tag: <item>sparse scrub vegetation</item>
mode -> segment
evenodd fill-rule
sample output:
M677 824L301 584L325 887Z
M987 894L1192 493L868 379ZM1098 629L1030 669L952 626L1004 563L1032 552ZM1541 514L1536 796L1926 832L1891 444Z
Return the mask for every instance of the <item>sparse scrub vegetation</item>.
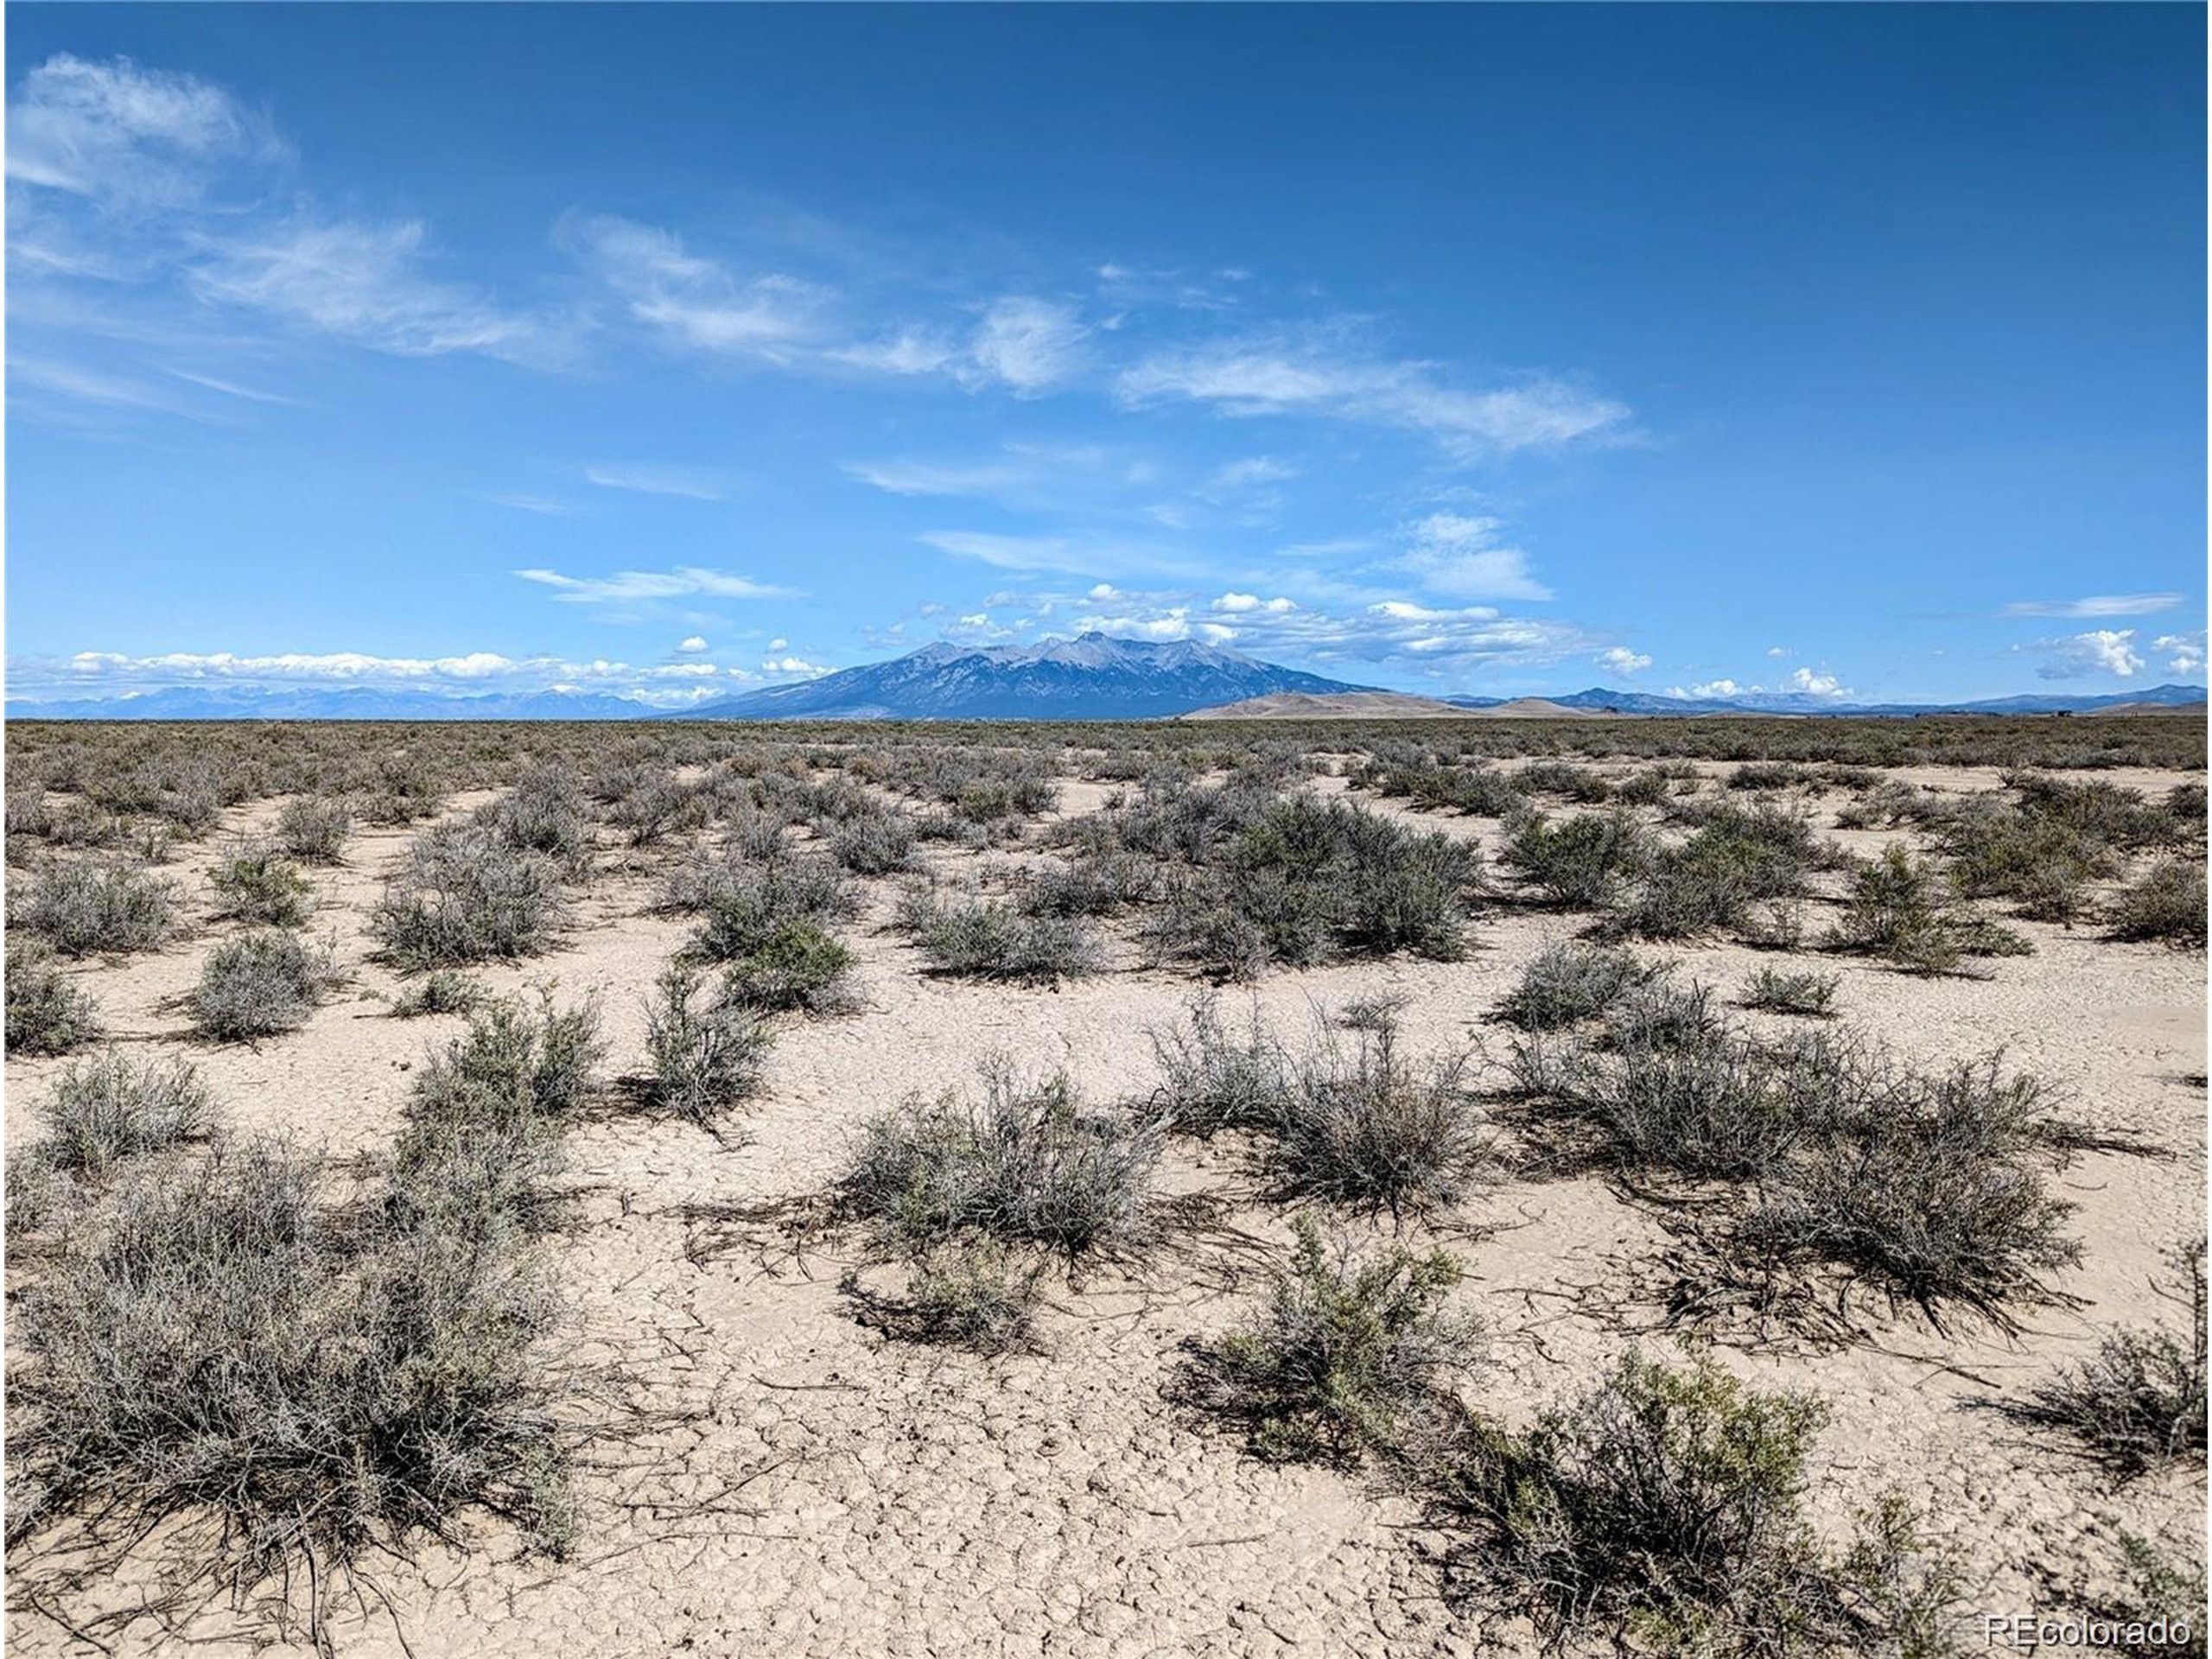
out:
M647 1046L652 1065L652 1099L657 1107L712 1129L717 1120L757 1090L772 1037L756 1014L724 998L712 998L701 1004L698 972L681 962L664 974L648 1006Z
M219 944L210 952L190 1002L194 1026L202 1035L216 1040L247 1040L292 1030L304 1024L338 976L330 947L311 945L288 930L270 929L244 934Z
M63 955L125 954L157 950L168 938L174 925L176 893L172 883L130 865L49 861L38 868L11 907L10 926L42 938Z
M1674 1370L1631 1351L1608 1377L1577 1401L1546 1410L1524 1434L1471 1420L1432 1466L1440 1509L1469 1533L1464 1567L1506 1605L1529 1612L1548 1651L1610 1641L1634 1652L1753 1659L1812 1649L1942 1653L1941 1618L1961 1589L1955 1565L1925 1539L1916 1516L1895 1497L1864 1514L1850 1550L1823 1551L1804 1512L1808 1461L1827 1414L1811 1395L1750 1389L1708 1358Z
M454 969L440 969L425 975L418 982L393 1001L391 1012L394 1017L407 1018L472 1012L485 1001L486 993L479 983Z
M43 1056L66 1054L99 1038L102 1029L94 1000L68 978L54 958L52 947L33 936L13 942L5 952L5 1047L7 1053Z
M352 813L341 801L302 796L288 802L278 816L276 829L276 843L291 857L308 863L326 864L338 862L353 829Z
M1740 998L1745 1007L1769 1012L1819 1018L1831 1015L1841 976L1808 972L1784 972L1770 968L1759 969L1746 981Z
M1630 993L1669 972L1668 963L1645 964L1621 947L1568 943L1548 946L1524 969L1519 984L1499 1006L1497 1019L1530 1033L1559 1030L1599 1018Z
M296 865L271 842L247 841L229 850L210 872L209 884L218 900L217 915L249 922L288 928L303 925L314 909L314 887Z
M50 1167L91 1178L103 1177L127 1160L168 1149L188 1141L207 1137L215 1128L219 1117L211 1095L194 1066L179 1060L136 1062L118 1051L109 1050L70 1065L57 1079L40 1113L41 1134L27 1150L29 1155Z
M1058 916L1027 914L1010 904L979 898L945 899L926 887L912 890L900 906L899 925L909 933L934 970L951 976L989 979L1036 985L1092 976L1104 968L1104 955L1094 938L1077 921Z
M2167 1253L2167 1262L2182 1285L2161 1287L2164 1294L2183 1309L2187 1327L2121 1328L2107 1335L2091 1357L2066 1368L2020 1400L1999 1408L2016 1421L2066 1435L2087 1454L2125 1479L2182 1461L2203 1465L2207 1452L2207 1304L2205 1247L2201 1240Z
M1204 1403L1246 1426L1254 1450L1267 1458L1357 1462L1363 1452L1396 1451L1408 1422L1425 1413L1446 1376L1471 1370L1481 1352L1481 1328L1471 1318L1444 1306L1463 1275L1457 1261L1441 1249L1419 1254L1395 1243L1357 1252L1347 1240L1327 1241L1318 1221L1309 1212L1295 1217L1292 1258L1272 1279L1267 1300L1249 1321L1199 1352L1193 1366L1192 1391Z
M1007 1246L1033 1246L1073 1262L1093 1256L1140 1255L1158 1236L1160 1222L1152 1184L1165 1137L1161 1121L1087 1108L1065 1073L1024 1079L1002 1058L985 1066L980 1102L950 1091L937 1096L915 1096L867 1123L837 1192L849 1213L868 1225L886 1249L911 1257L972 1235L985 1235Z
M1831 942L1836 949L1881 957L1909 972L1937 975L1960 972L1965 957L2027 954L2034 947L2020 935L1950 899L1943 878L1929 862L1916 859L1902 842L1891 842L1878 859L1862 863L1853 874L1848 903Z
M570 910L554 865L537 851L522 850L474 823L441 824L415 838L406 863L388 885L371 918L371 927L394 962L406 969L446 967L536 955L549 946L552 934L567 923Z
M2204 948L2207 942L2207 890L2205 869L2201 866L2168 860L2155 866L2139 880L2121 891L2112 904L2109 920L2113 938L2132 941L2155 940L2183 947Z
M846 1012L858 1001L853 982L854 957L850 950L814 922L797 920L781 923L747 955L729 963L725 971L722 996L730 1004L766 1014L796 1011L825 1014Z

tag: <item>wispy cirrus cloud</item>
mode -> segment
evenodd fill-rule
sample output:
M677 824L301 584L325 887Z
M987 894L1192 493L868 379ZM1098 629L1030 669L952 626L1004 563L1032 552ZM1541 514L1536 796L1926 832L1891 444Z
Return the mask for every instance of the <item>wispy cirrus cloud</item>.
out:
M304 221L270 226L226 240L189 264L186 276L194 290L210 302L254 308L294 324L378 351L409 357L464 352L540 365L558 361L573 349L567 326L557 318L506 310L465 285L440 279L430 272L426 227L420 220L385 224Z
M2177 593L2145 594L2093 596L2065 601L2017 601L2006 606L2004 613L2006 616L2091 619L2150 614L2180 605L2183 596Z
M1623 437L1631 415L1625 404L1553 378L1530 377L1506 385L1471 390L1446 382L1433 363L1373 355L1344 327L1280 330L1157 353L1122 371L1115 384L1121 400L1135 408L1182 401L1204 404L1228 416L1325 416L1399 428L1427 435L1460 458Z
M832 297L825 289L797 276L777 271L737 274L719 260L690 253L676 232L616 216L583 214L563 219L557 238L626 302L630 316L675 345L716 354L753 358L775 365L797 360L823 333L822 315Z
M965 383L1001 385L1018 397L1036 397L1072 378L1084 361L1084 345L1093 332L1070 302L1011 294L988 302L969 343L966 359L957 370Z
M619 571L602 577L577 577L543 569L519 569L512 573L516 577L553 589L552 596L560 602L601 605L695 597L750 600L796 597L796 590L728 573L695 567L680 567L666 571Z
M10 179L139 213L195 202L207 192L217 167L229 161L278 162L288 153L270 127L224 89L194 75L141 67L126 57L93 63L64 52L30 69L8 114L7 175Z
M601 488L708 502L722 501L727 485L721 474L698 469L646 465L609 464L588 466L584 473L587 481Z

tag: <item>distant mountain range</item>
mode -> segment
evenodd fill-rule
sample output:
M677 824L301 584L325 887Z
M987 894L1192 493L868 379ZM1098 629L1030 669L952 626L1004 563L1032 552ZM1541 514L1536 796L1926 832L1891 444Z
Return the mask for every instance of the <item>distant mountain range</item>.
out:
M1257 661L1236 651L1186 641L1160 643L1120 639L1093 631L1070 641L1051 641L1034 647L930 645L889 662L842 671L801 683L769 688L664 717L696 719L1140 719L1168 717L1208 705L1280 693L1326 694L1371 690Z
M1328 697L1377 690L1260 662L1236 651L1186 641L1155 643L1090 634L1029 647L932 645L897 658L674 711L619 696L561 691L459 696L425 690L233 686L177 687L124 696L8 704L8 719L216 720L868 720L1158 719L1267 696ZM2170 684L2102 696L2032 695L1965 703L1859 704L1783 693L1694 700L1599 686L1544 701L1573 709L1662 715L1776 714L1809 715L2088 712L2135 704L2173 708L2205 702L2205 687ZM1515 699L1462 696L1440 700L1469 710L1501 707Z

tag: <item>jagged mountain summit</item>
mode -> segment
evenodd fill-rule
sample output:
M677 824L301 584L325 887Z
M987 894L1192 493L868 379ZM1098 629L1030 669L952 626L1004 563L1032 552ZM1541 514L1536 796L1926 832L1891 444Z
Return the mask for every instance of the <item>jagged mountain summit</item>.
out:
M1170 716L1211 705L1282 693L1336 694L1373 690L1255 660L1234 650L1189 641L1153 642L1118 639L1096 632L1032 646L971 646L937 643L888 662L842 671L803 683L766 689L667 717L771 719L1127 719Z

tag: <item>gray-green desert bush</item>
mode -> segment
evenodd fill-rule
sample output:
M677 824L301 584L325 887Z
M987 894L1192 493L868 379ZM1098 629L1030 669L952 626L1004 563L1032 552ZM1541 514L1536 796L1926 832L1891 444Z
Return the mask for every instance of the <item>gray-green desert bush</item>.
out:
M786 855L765 861L738 859L696 865L672 880L665 900L671 907L697 911L702 918L689 947L693 954L713 962L734 962L751 957L782 930L794 924L823 925L851 913L858 902L852 887L834 866L822 860Z
M2161 1289L2184 1311L2185 1328L2164 1323L2148 1330L2124 1326L2107 1334L2090 1357L2066 1367L2025 1397L1998 1408L2012 1419L2063 1435L2125 1480L2181 1462L2203 1466L2207 1452L2207 1295L2204 1242L2201 1239L2167 1255L2183 1287Z
M1631 1351L1608 1377L1577 1401L1546 1410L1524 1434L1471 1421L1437 1460L1432 1475L1442 1510L1467 1530L1464 1569L1503 1606L1531 1617L1548 1651L1613 1643L1623 1650L1690 1659L1775 1659L1800 1652L1853 1651L1932 1656L1947 1650L1938 1631L1959 1587L1955 1566L1926 1540L1911 1510L1891 1497L1862 1516L1855 1542L1847 1552L1824 1551L1805 1513L1808 1461L1827 1414L1811 1395L1752 1389L1707 1358L1673 1370Z
M1559 820L1535 812L1508 824L1510 836L1499 857L1549 904L1564 910L1595 910L1609 906L1624 887L1643 869L1653 852L1649 834L1632 815L1620 811L1579 814Z
M453 969L435 969L392 1001L391 1011L395 1018L412 1018L428 1015L471 1013L484 1002L486 994L480 984Z
M1011 904L981 898L944 899L928 889L911 891L900 907L899 920L935 971L952 976L1007 981L1027 984L1052 984L1061 979L1086 977L1103 970L1105 957L1096 939L1079 921L1059 916L1028 914Z
M1282 1121L1294 1083L1295 1067L1290 1054L1262 1021L1255 1005L1241 1029L1232 1030L1222 1016L1218 997L1209 993L1193 1001L1183 1022L1151 1031L1150 1039L1163 1082L1155 1097L1175 1131L1205 1137L1223 1130L1266 1131Z
M156 1535L235 1593L314 1577L326 1592L366 1548L403 1549L414 1535L448 1536L461 1510L494 1511L556 1548L568 1524L551 1389L541 1345L558 1311L547 1283L521 1260L427 1230L338 1222L318 1162L280 1144L221 1145L196 1162L157 1160L137 1169L95 1214L73 1226L68 1248L12 1310L11 1340L25 1358L11 1375L9 1455L16 1476L10 1530L16 1540L100 1518L120 1554ZM308 1620L320 1641L320 1597Z
M987 1234L978 1233L923 1248L912 1262L904 1293L899 1295L864 1287L857 1273L848 1274L842 1287L859 1305L866 1320L903 1339L962 1348L992 1355L1032 1348L1041 1262Z
M2204 867L2171 860L2159 862L2136 882L2122 889L2112 903L2108 921L2113 936L2125 941L2158 940L2179 946L2203 949L2207 942L2207 885Z
M1097 1255L1135 1255L1154 1241L1161 1226L1153 1184L1166 1133L1162 1120L1087 1108L1064 1072L1037 1080L1020 1078L1004 1060L986 1066L980 1101L950 1091L937 1096L915 1096L866 1123L837 1192L845 1208L893 1252L913 1256L964 1236L983 1234L1009 1246L1034 1246L1074 1261Z
M781 924L747 955L730 963L725 971L721 993L725 1001L766 1014L796 1011L820 1014L844 1013L857 1004L853 979L855 959L851 950L812 921L789 921Z
M195 1068L182 1060L137 1062L112 1048L70 1065L58 1078L40 1111L41 1134L29 1150L48 1166L97 1177L106 1173L123 1161L209 1135L219 1120L215 1103Z
M1847 905L1830 941L1836 949L1881 957L1909 972L1933 975L1957 973L1967 957L2029 954L2034 946L2017 933L1952 900L1945 878L1930 863L1915 859L1903 842L1891 842L1878 859L1862 863L1853 873Z
M277 842L289 856L308 863L326 864L338 862L353 828L352 813L343 801L303 795L287 803L278 816L275 830Z
M1244 1425L1255 1450L1265 1457L1357 1462L1363 1452L1395 1451L1408 1422L1422 1414L1446 1376L1471 1370L1481 1351L1481 1327L1444 1305L1463 1276L1458 1262L1442 1249L1417 1254L1396 1243L1359 1251L1347 1241L1328 1242L1311 1213L1296 1217L1292 1259L1273 1276L1266 1302L1251 1319L1198 1353L1192 1367L1192 1392L1201 1402Z
M1740 997L1744 1007L1770 1012L1812 1017L1826 1017L1833 1013L1835 997L1840 984L1840 976L1811 972L1787 972L1764 967L1747 978Z
M39 867L28 882L11 893L10 926L44 939L63 955L123 954L156 950L167 941L174 925L176 893L171 882L129 865L52 861Z
M1471 1057L1464 1052L1415 1059L1403 1052L1395 1022L1344 1035L1323 1027L1295 1066L1293 1085L1278 1120L1270 1126L1263 1157L1282 1191L1363 1211L1388 1211L1393 1217L1450 1206L1495 1177L1502 1168L1501 1153L1467 1080Z
M552 935L566 923L571 912L555 866L541 853L517 849L477 824L440 825L415 838L401 871L388 883L371 918L371 929L395 963L406 969L428 969L535 955L548 948Z
M700 974L680 962L663 975L647 1007L647 1046L651 1062L651 1096L656 1107L711 1128L718 1119L757 1091L773 1036L755 1011L719 997L700 998Z
M251 840L241 842L226 851L209 873L209 885L217 899L217 915L264 925L291 928L305 922L315 906L314 887L296 865L271 842Z
M1524 969L1521 980L1497 1010L1497 1020L1532 1033L1557 1030L1593 1020L1611 1009L1621 998L1669 972L1670 964L1640 963L1632 953L1620 947L1568 943L1548 946Z
M288 929L268 929L235 937L217 944L210 952L189 1001L194 1026L201 1035L218 1040L251 1039L295 1029L303 1025L338 976L329 944L312 945Z
M5 953L5 1047L7 1053L43 1056L66 1054L97 1039L102 1029L94 1000L65 975L54 960L52 948L34 936L11 941Z

